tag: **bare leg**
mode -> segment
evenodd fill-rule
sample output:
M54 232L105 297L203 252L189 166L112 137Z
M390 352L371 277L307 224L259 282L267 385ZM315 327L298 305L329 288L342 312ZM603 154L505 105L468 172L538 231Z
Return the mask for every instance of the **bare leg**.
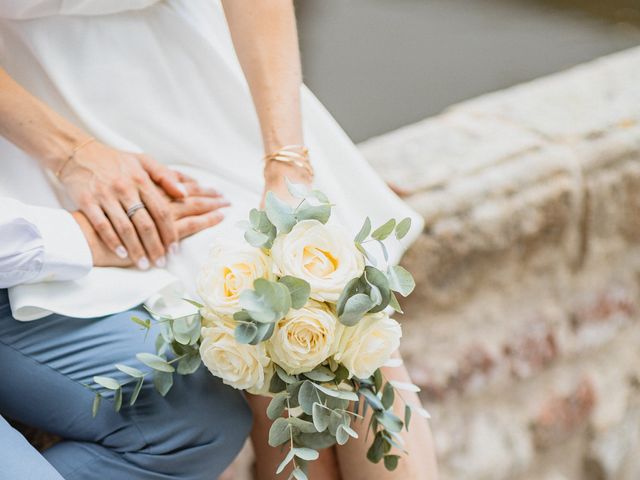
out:
M291 466L277 477L275 473L286 452L268 445L268 433L272 423L265 413L270 400L269 398L247 395L247 399L254 416L254 424L251 434L251 438L256 458L255 480L265 480L286 479L291 472ZM314 480L340 480L341 477L338 470L336 454L334 449L325 449L320 452L320 458L309 465L309 479Z
M365 457L372 440L371 434L366 442L364 440L370 416L370 412L364 422L356 421L352 425L360 436L357 440L352 439L344 445L336 449L341 476L346 479L353 480L368 480L374 478L378 480L437 480L437 467L433 441L427 420L416 414L412 415L408 433L404 429L402 434L408 455L391 451L402 456L396 471L388 472L382 462L375 464L369 462ZM396 368L382 368L385 379L403 382L412 382L405 368L403 366ZM417 394L402 391L399 392L408 404L421 405ZM400 418L404 418L404 403L397 394L394 405L394 411Z

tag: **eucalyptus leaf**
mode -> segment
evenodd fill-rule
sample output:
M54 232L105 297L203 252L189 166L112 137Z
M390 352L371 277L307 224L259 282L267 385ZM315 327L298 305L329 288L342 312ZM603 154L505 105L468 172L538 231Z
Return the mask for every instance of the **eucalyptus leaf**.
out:
M334 436L329 433L328 430L322 432L308 433L300 433L296 435L295 439L297 445L313 448L318 450L331 447L336 444L336 440Z
M204 307L204 305L194 300L188 298L184 298L183 296L183 300L189 303L198 309L198 310Z
M299 382L299 380L296 376L286 373L281 367L277 366L276 367L276 373L285 383L290 384L291 384Z
M98 393L96 393L92 404L92 417L94 418L96 417L102 400L102 396Z
M348 326L352 326L356 325L366 312L374 306L370 297L366 294L362 293L358 293L348 298L344 306L343 312L339 317L340 322L344 325Z
M384 411L375 413L376 420L387 430L391 432L397 433L401 431L403 427L403 422L396 415L389 411Z
M411 293L415 287L415 282L409 271L398 265L390 267L387 272L390 288L405 297Z
M397 224L395 230L395 234L396 238L400 240L400 239L404 238L409 231L411 226L411 219L410 217L406 217Z
M392 292L390 296L389 306L390 306L397 312L402 314L403 312L399 303L396 296Z
M365 247L361 244L356 242L355 246L373 266L377 265L377 262L375 257L369 253Z
M123 396L122 388L120 388L114 391L114 408L115 412L119 412L122 406L122 402Z
M115 391L121 388L119 382L115 379L110 377L104 376L94 376L93 381L97 384L109 390Z
M255 337L249 344L256 345L260 343L260 342L268 340L272 335L274 331L275 327L275 323L256 323L257 332Z
M294 453L292 448L287 454L283 460L279 465L276 471L276 475L279 475L286 467L291 461L294 457Z
M138 369L133 367L128 366L123 364L115 364L115 367L119 370L128 375L135 378L139 378L144 376L144 373Z
M358 244L362 243L369 235L371 231L371 221L369 217L366 217L364 223L361 228L360 230L355 237L354 241Z
M373 442L371 446L367 452L367 458L373 463L379 463L382 459L384 455L384 440L380 432L378 432L375 437Z
M244 238L250 245L254 247L259 248L266 246L270 241L270 237L263 233L250 228L246 230L244 234Z
M379 392L382 387L383 379L381 370L380 369L376 369L373 376L374 378L374 382L375 390Z
M314 385L311 381L307 380L302 384L298 393L298 398L299 404L305 414L313 415L313 405L318 399L315 389Z
M298 447L293 449L295 456L304 460L309 461L313 461L319 459L319 453L316 449L302 447Z
M286 389L287 385L279 376L275 374L271 376L269 387L269 392L272 393L278 393Z
M335 410L331 412L329 419L329 423L328 428L331 434L336 435L338 428L346 423L345 418L341 412ZM348 421L348 416L347 419Z
M138 318L140 317L133 316L130 320L137 324L146 329L150 329L151 323L150 319L145 319L145 320Z
M136 382L132 393L129 401L129 405L132 406L135 404L140 393L143 385L144 379L142 378L138 378Z
M313 433L318 432L312 422L307 421L297 417L288 417L287 421L292 427L296 431L302 433Z
M392 380L388 382L397 390L402 390L414 393L416 393L420 392L420 388L416 385L408 382L404 382L394 381Z
M326 224L330 217L331 213L331 205L325 204L316 205L312 205L305 201L301 207L296 211L295 217L297 221L310 220L316 220L324 224Z
M394 402L395 394L393 386L388 381L384 387L381 401L385 409L391 408Z
M308 478L307 476L302 469L298 468L295 468L292 473L292 475L295 479L296 480L308 480Z
M250 344L255 338L258 332L258 328L254 323L248 322L239 322L234 330L234 336L237 342L241 344Z
M175 371L175 368L171 365L163 358L157 355L149 353L144 352L136 354L136 358L143 363L156 371L171 373Z
M307 303L310 293L310 287L309 283L302 279L292 276L284 276L279 279L279 282L285 285L289 291L291 298L291 307L295 309L300 309Z
M265 202L265 208L266 214L269 220L277 229L278 233L289 233L295 224L296 222L292 207L280 199L271 191L266 193Z
M391 219L379 227L371 233L371 237L377 240L381 241L385 239L393 232L396 225L395 219Z
M336 440L339 445L343 445L348 442L349 437L348 433L344 429L345 425L340 424L342 425L339 425L336 431Z
M322 366L318 366L313 370L304 374L304 376L308 378L317 382L327 382L331 381L335 379L335 374L327 368Z
M336 390L329 388L323 386L318 384L314 384L315 388L319 390L329 396L341 399L352 401L357 401L359 397L355 392L342 390Z
M199 340L201 327L199 314L195 314L177 318L171 322L171 326L174 338L179 343L183 345L193 345Z
M384 407L380 398L370 390L366 388L360 388L359 392L365 399L368 404L375 410L383 410Z
M319 402L314 402L312 409L312 414L313 422L315 427L318 432L323 432L328 428L329 422L329 418L331 413L329 409L323 406Z
M178 361L177 373L183 375L189 375L195 373L201 365L201 358L198 352L196 351L183 358Z
M157 391L164 397L169 391L173 385L173 374L168 372L155 370L153 373L153 379L154 385Z
M279 417L281 417L285 409L286 401L289 397L289 392L283 391L274 396L270 402L267 408L266 412L269 419L274 420Z
M359 438L359 437L358 433L349 426L347 425L342 425L340 428L345 431L348 435L355 439Z
M412 411L409 405L405 405L404 414L404 422L405 428L408 432L409 426L412 414Z
M397 468L399 459L400 457L397 455L385 455L384 458L384 464L385 468L389 471L393 471Z
M270 446L275 447L289 441L291 436L290 427L289 423L286 418L280 417L275 420L271 426L269 432L269 437L268 442Z

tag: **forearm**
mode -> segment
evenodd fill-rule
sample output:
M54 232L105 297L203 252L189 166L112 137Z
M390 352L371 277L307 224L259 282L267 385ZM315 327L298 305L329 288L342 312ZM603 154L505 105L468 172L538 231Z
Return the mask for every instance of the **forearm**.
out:
M300 104L301 70L294 8L291 0L223 0L223 4L236 52L249 85L260 124L265 152L269 153L285 145L296 144L303 144Z
M72 152L74 147L87 138L87 134L54 111L22 87L7 74L4 69L0 68L0 135L33 157L39 160L44 167L56 172Z

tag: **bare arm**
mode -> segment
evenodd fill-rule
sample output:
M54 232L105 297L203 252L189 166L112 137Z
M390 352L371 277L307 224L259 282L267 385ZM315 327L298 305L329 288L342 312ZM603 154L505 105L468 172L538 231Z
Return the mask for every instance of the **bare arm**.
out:
M223 0L223 5L237 54L249 85L260 124L265 153L270 153L286 145L305 143L303 139L300 105L301 72L297 33L293 3L291 0ZM278 162L270 162L265 170L266 187L284 194L284 176L298 182L310 183L311 177L300 168Z
M118 151L91 139L87 133L58 114L22 87L0 68L0 134L56 174L69 195L91 223L110 250L123 258L129 258L141 268L148 268L150 260L162 267L166 252L178 239L175 223L171 217L167 201L159 195L157 184L174 198L182 198L184 194L179 183L179 176L144 155ZM130 219L126 215L126 209L140 201L145 203L147 210L141 210Z

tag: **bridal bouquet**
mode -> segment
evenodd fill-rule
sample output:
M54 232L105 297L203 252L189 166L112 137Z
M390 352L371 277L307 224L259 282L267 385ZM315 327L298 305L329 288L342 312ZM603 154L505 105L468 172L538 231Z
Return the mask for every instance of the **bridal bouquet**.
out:
M352 424L364 419L368 408L372 413L368 426L373 440L366 456L373 462L383 461L387 469L394 470L400 457L391 450L403 451L402 429L409 427L412 410L427 416L421 408L405 404L403 419L392 409L398 390L418 391L415 386L386 380L379 367L400 363L390 355L399 348L401 326L387 314L387 310L402 311L394 293L406 296L414 289L414 280L400 265L379 267L366 247L376 243L387 261L388 256L384 241L393 236L400 240L410 229L410 218L397 222L393 218L374 230L368 217L354 240L338 225L329 223L332 206L324 193L288 182L289 193L299 202L296 208L286 204L269 191L264 210L252 209L247 222L242 222L246 243L219 243L214 246L197 279L197 287L202 303L190 301L200 310L196 314L178 318L167 318L151 313L160 329L156 342L157 354L139 353L136 358L151 369L147 372L125 365L115 366L130 377L124 384L110 377L94 377L96 385L115 392L115 409L120 410L125 383L135 384L128 403L135 404L146 374L152 372L157 390L164 396L171 389L174 374L192 374L203 363L213 375L234 388L272 397L266 413L273 422L269 435L269 445L289 448L277 472L293 462L292 479L306 479L307 463L318 458L318 450L359 437ZM134 318L146 331L152 327L152 321ZM94 404L94 416L103 396L97 389Z

